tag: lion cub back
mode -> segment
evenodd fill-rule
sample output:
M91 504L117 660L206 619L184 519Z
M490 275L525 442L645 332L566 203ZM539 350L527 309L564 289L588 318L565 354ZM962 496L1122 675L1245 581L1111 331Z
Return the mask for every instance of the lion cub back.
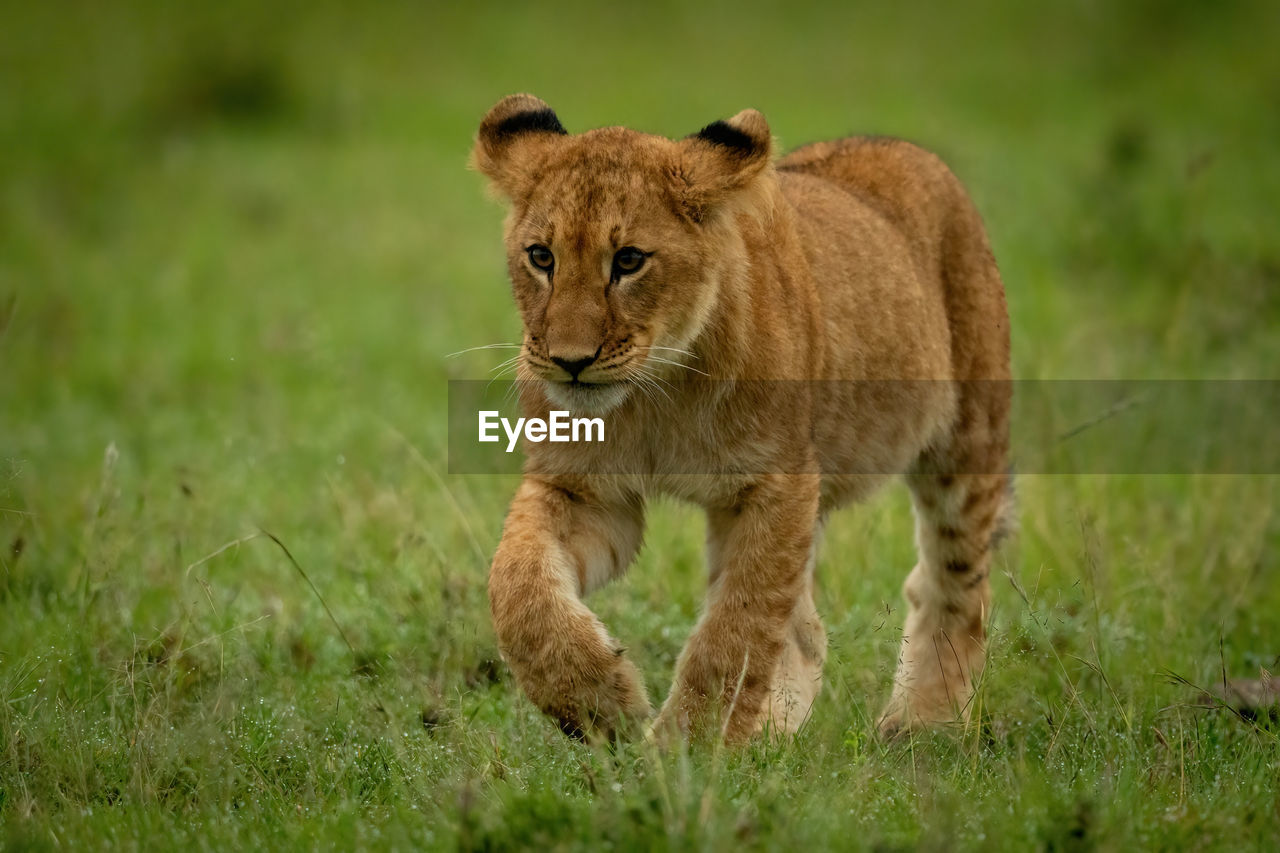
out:
M810 251L817 282L842 282L873 295L869 298L833 293L830 285L822 293L827 313L860 312L862 317L842 317L846 325L862 329L880 327L890 334L909 333L895 314L914 313L914 336L926 349L930 340L947 348L947 370L931 378L960 379L1009 379L1009 328L1004 291L980 216L959 180L937 155L911 143L887 137L854 137L804 146L790 153L776 164L785 191L812 232L841 232L828 205L813 205L808 198L821 183L840 190L846 197L845 209L857 209L859 219L877 219L883 227L862 227L861 243L882 241L886 257L905 246L913 268L910 283L900 274L889 274L889 285L870 280L875 276L884 282L884 269L875 269L876 276L850 275L827 251ZM906 360L921 369L934 369L938 361L924 353ZM907 363L903 379L916 372ZM848 251L865 252L855 246Z

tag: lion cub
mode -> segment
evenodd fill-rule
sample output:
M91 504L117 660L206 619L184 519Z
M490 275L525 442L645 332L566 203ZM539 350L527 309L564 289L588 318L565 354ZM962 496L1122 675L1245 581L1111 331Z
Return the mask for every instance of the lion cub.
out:
M805 146L775 162L769 127L761 113L748 109L678 141L614 127L569 136L549 106L531 95L512 95L493 106L481 123L472 161L511 204L505 227L506 260L524 327L519 375L524 414L544 418L552 408L608 415L608 444L529 444L525 476L511 506L488 581L492 615L501 651L528 697L572 736L612 736L624 722L650 718L650 702L634 664L581 597L627 570L642 541L646 498L661 492L699 504L707 513L709 580L705 609L679 660L673 687L653 726L661 734L708 732L738 742L763 729L795 731L818 694L827 639L813 599L815 554L823 525L834 509L864 497L896 474L903 474L914 499L919 560L904 584L908 610L894 691L878 723L883 734L965 718L984 656L989 563L1007 497L1010 333L1002 284L978 215L958 180L934 155L903 141L856 137Z

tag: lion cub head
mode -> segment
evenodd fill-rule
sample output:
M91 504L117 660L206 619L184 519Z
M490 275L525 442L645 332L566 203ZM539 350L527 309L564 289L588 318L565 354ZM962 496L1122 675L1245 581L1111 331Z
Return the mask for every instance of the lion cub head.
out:
M763 115L749 109L678 141L621 128L605 128L569 136L548 104L530 95L512 95L496 104L483 119L471 160L511 206L504 230L509 272L524 327L521 379L542 379L550 401L574 410L600 413L618 406L636 389L682 363L713 315L726 273L742 260L743 248L735 225L736 213L760 204L754 189L771 180L772 142Z

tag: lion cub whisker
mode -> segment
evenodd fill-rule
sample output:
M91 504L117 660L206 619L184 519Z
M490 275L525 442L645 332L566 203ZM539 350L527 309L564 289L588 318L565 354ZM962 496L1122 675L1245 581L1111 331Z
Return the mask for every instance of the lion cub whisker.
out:
M694 353L684 349L674 347L664 346L650 345L643 348L647 351L652 350L660 350L678 353L696 360L700 358L699 356Z
M468 348L447 354L446 359L454 358L472 352L494 349L505 349L509 348L516 349L520 349L522 345L510 343L495 343L491 344L483 345Z
M710 378L710 374L686 364L650 354L649 354L646 359L656 362L688 370L699 375Z

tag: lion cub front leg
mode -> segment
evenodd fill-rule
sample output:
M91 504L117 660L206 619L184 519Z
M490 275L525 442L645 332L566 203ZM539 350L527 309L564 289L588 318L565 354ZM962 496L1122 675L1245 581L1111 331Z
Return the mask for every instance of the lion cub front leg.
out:
M652 711L638 672L598 618L581 602L580 597L625 570L639 547L643 530L643 509L639 499L610 505L579 488L570 490L534 479L525 479L513 501L491 569L489 587L491 610L499 647L522 689L539 708L557 720L565 733L575 737L612 736L626 721L646 719Z
M713 569L705 612L680 657L674 685L654 727L660 738L679 733L719 736L722 732L728 742L741 742L761 730L775 681L780 677L779 664L798 613L803 621L812 615L802 601L806 591L806 567L811 551L818 506L819 480L813 475L771 475L743 490L734 506L713 513L711 525L723 527L718 536L713 529L712 550Z
M826 656L827 636L814 602L814 572L822 525L817 523L804 570L803 586L784 633L783 645L772 678L763 721L774 734L795 733L806 720L821 688L823 664ZM719 577L726 543L738 518L737 512L712 508L707 514L707 559L712 584Z
M814 600L815 567L821 528L820 524L814 536L804 574L804 585L788 623L785 642L774 673L767 709L766 719L773 734L794 734L808 718L822 686L822 674L827 648L827 635Z

